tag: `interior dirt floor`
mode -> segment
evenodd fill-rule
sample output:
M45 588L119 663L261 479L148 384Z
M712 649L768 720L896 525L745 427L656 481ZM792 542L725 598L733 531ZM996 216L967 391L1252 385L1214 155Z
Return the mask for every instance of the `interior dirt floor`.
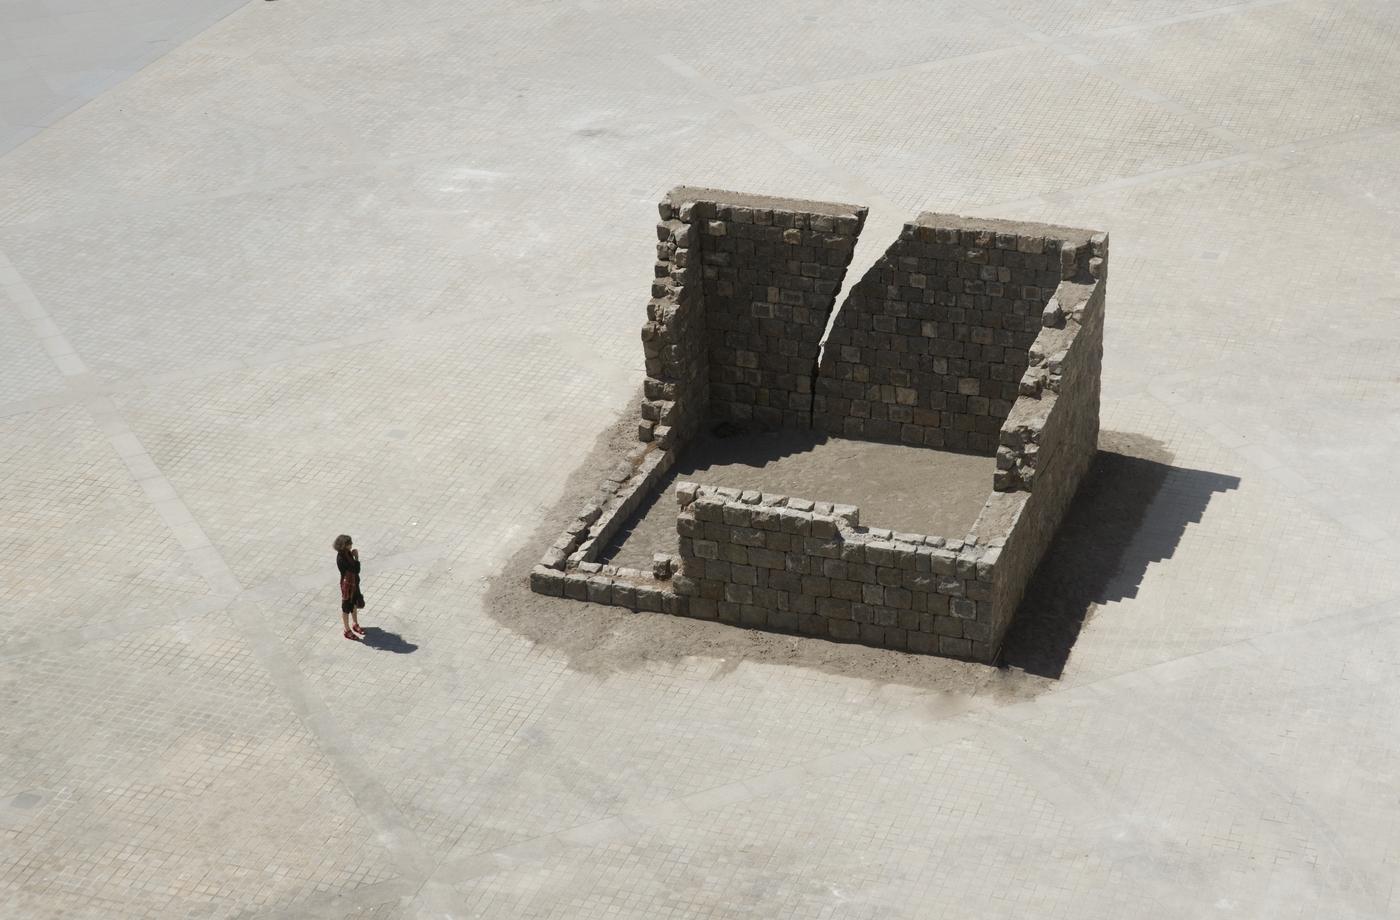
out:
M655 552L677 553L676 504L671 486L677 481L687 480L704 484L770 492L793 497L859 506L861 525L914 533L961 537L970 530L991 491L995 458L889 444L829 438L814 432L787 431L698 440L686 449L663 488L633 516L610 548L605 561L620 565L648 569Z

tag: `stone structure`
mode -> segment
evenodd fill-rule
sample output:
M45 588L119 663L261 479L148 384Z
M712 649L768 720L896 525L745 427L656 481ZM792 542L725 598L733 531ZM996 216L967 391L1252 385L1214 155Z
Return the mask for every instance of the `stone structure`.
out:
M532 587L542 593L839 640L987 662L994 660L1018 603L1096 450L1107 251L1107 235L1069 228L925 214L915 219L849 294L823 347L822 337L866 214L864 208L679 187L662 202L656 275L643 334L647 373L639 443L532 571ZM598 561L622 525L661 484L688 440L715 423L753 429L812 428L834 435L996 455L996 469L983 510L968 535L920 535L861 527L858 509L811 499L677 483L679 556L658 555L650 571L603 565Z
M988 615L979 616L978 604L988 607L995 597L995 568L1000 550L989 545L858 527L859 510L854 507L682 483L677 486L682 574L675 578L675 590L686 599L691 616L881 646L967 658L974 656L974 642L989 646L994 630Z
M656 273L643 338L648 370L641 440L658 440L663 448L691 437L704 422L730 422L767 428L808 427L813 401L812 388L822 337L867 211L854 206L742 195L716 190L679 187L662 202Z
M1028 351L1042 327L1042 312L1063 280L1088 279L1089 233L927 214L910 224L876 266L854 287L832 330L818 376L816 427L833 435L983 453L992 453L1028 365Z

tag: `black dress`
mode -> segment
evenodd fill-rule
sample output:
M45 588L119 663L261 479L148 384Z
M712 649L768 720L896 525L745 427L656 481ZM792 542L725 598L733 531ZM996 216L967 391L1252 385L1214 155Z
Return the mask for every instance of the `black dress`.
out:
M349 613L354 609L363 609L365 605L364 598L360 590L359 578L361 569L361 563L357 557L348 553L337 553L337 567L340 573L341 607L343 613Z

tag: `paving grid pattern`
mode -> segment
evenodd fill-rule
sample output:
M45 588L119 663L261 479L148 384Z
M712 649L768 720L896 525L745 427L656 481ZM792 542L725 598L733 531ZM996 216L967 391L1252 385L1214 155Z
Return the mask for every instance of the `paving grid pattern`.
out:
M109 56L138 29L91 38L123 4L6 0L0 25L24 21L24 66L0 49L0 146L29 138L0 158L0 916L21 918L528 917L536 918L1399 917L1400 497L1389 468L1400 444L1400 8L1383 0L1057 0L724 4L303 0L249 4L102 94L135 63L36 89L37 68L80 70L87 45ZM741 656L688 655L597 674L497 623L483 605L487 581L531 538L590 439L618 418L642 379L640 325L658 198L676 182L868 204L872 213L849 276L857 277L900 223L924 208L1110 229L1114 244L1103 388L1103 430L1155 443L1160 482L1096 592L1060 680L986 670L961 683L864 679L835 651L821 670L773 663L757 638ZM375 651L339 638L326 543L344 529L365 548L371 624L402 640ZM61 120L29 115L68 91L93 100ZM186 3L187 23L216 8Z

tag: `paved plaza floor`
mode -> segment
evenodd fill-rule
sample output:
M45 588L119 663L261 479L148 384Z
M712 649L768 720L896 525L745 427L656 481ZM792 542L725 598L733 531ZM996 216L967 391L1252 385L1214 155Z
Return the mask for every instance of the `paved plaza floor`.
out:
M0 0L0 154L3 154L128 77L190 37L244 4L245 0Z
M0 156L0 918L34 918L665 918L1379 918L1400 916L1400 133L1400 5L1382 0L915 0L646 3L634 0L285 0L248 3L120 82ZM1100 227L1112 233L1100 460L1000 670L583 605L531 606L521 569L599 479L643 379L639 336L653 260L655 200L676 183L867 203L872 211L852 271L870 263L904 220L925 209ZM362 548L372 645L341 638L330 542L344 531ZM59 41L34 23L79 4L3 0L0 50ZM0 95L6 125L36 120L18 113L34 63Z

